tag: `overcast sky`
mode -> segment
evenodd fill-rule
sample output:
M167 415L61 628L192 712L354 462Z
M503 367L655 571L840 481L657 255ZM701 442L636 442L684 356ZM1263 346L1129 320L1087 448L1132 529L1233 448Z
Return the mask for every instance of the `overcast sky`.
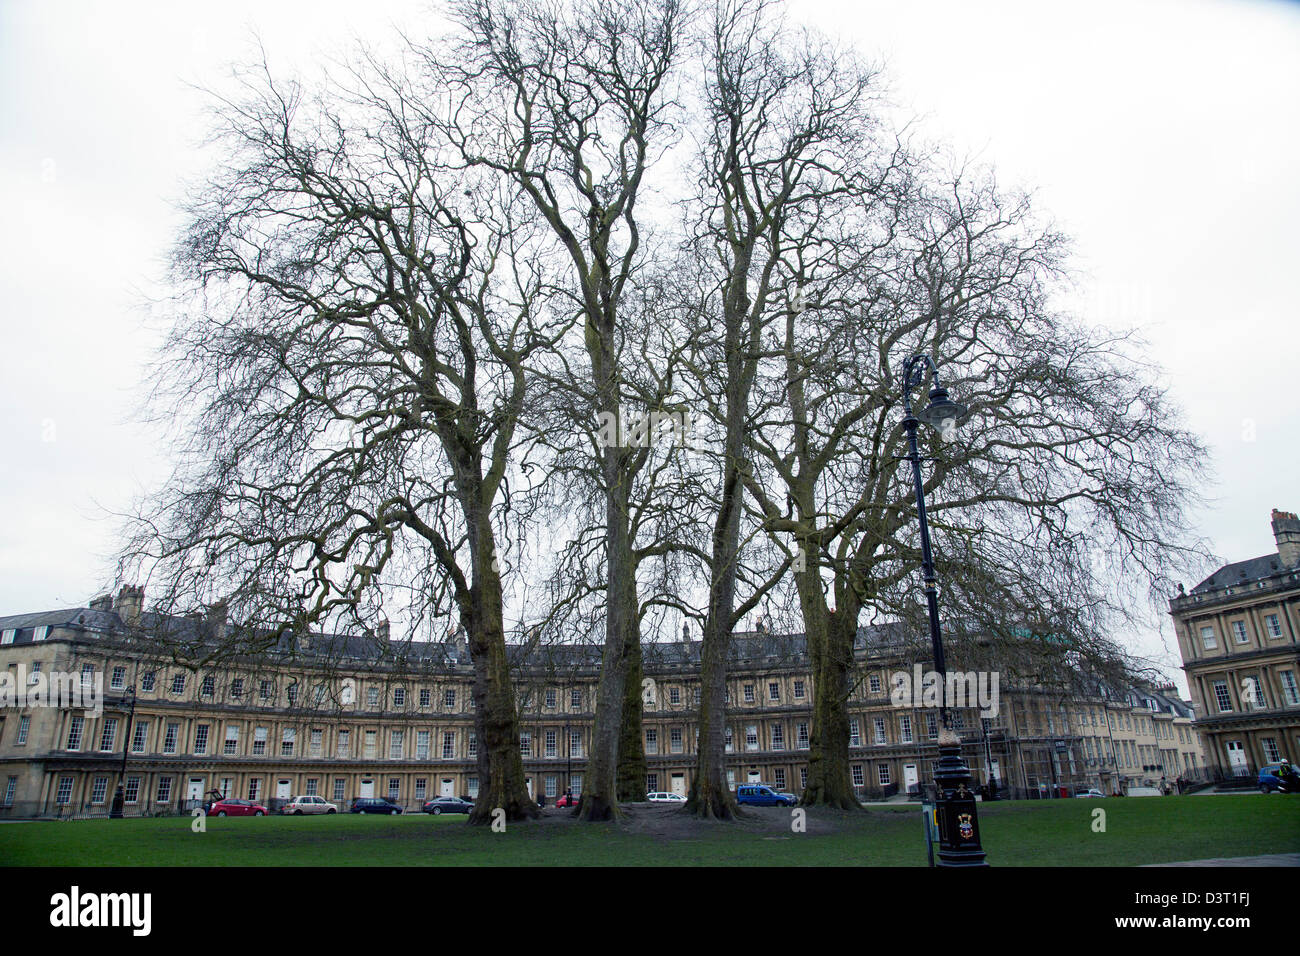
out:
M1187 421L1213 448L1213 507L1199 516L1199 529L1226 561L1273 552L1269 509L1300 510L1300 435L1293 400L1300 333L1294 281L1300 256L1300 132L1300 5L1275 2L897 2L806 0L792 4L791 15L888 62L895 100L922 117L924 132L997 169L1003 185L1033 188L1038 206L1074 237L1083 281L1075 306L1092 322L1140 327ZM381 45L395 23L417 33L433 20L423 1L99 2L0 0L0 474L0 615L82 605L108 582L115 524L109 516L166 475L166 464L143 427L132 423L142 366L156 345L144 296L154 291L178 218L174 208L186 181L202 174L203 96L192 87L219 85L231 61L247 58L256 33L278 73L307 69L358 37ZM1158 653L1159 635L1132 635L1139 650Z

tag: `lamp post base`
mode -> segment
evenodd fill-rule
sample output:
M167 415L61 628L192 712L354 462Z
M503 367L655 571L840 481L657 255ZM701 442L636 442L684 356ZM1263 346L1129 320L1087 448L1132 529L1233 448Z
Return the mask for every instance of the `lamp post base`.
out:
M943 867L988 866L980 840L976 800L970 785L972 781L971 775L961 755L960 741L952 731L946 727L941 732L939 740L940 758L935 770L936 797L936 812L939 834L939 848L935 865Z
M109 819L122 819L124 816L124 789L120 784L115 791L110 810Z

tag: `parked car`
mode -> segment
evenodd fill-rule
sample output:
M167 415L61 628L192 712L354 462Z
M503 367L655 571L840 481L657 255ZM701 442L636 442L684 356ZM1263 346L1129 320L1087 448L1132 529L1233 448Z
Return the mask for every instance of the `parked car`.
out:
M792 794L780 793L765 785L757 784L739 785L736 790L737 803L758 806L792 806L798 803L798 798Z
M686 798L679 794L667 792L651 792L646 795L647 802L662 802L666 803L685 802Z
M1090 788L1076 793L1076 798L1103 798L1104 794L1096 788Z
M1161 791L1155 787L1131 786L1126 790L1126 795L1132 797L1157 796L1162 796Z
M328 802L318 795L301 795L296 797L281 808L280 813L287 815L320 814L335 814L338 809L336 805Z
M1260 769L1257 782L1260 792L1267 794L1277 792L1288 792L1277 772L1281 766L1280 762L1263 765Z
M580 802L580 797L566 793L558 797L555 804L556 807L577 807Z
M395 815L403 812L400 806L385 798L375 797L358 797L353 800L350 809L352 813L375 814L386 814Z
M474 804L455 796L441 796L425 801L422 807L423 812L430 814L439 815L443 813L462 813L467 814L472 811Z
M267 808L263 805L254 801L232 798L228 798L214 802L211 807L210 814L218 817L235 816L265 816L268 812Z

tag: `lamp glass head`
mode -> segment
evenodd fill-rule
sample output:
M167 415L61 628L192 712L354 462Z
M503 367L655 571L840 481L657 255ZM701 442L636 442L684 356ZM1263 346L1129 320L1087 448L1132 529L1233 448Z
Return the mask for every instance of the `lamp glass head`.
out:
M943 428L945 422L950 421L957 425L962 424L969 416L969 410L966 406L951 400L946 389L940 386L931 390L929 394L929 404L917 414L917 418L936 428Z

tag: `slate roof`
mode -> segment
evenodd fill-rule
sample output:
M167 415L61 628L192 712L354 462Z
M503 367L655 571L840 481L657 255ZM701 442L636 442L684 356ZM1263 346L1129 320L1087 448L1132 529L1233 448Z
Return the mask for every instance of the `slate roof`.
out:
M1138 706L1157 712L1166 713L1189 718L1194 716L1193 710L1190 704L1166 692L1147 687L1133 687L1132 696L1136 701Z
M1198 593L1271 576L1283 570L1277 552L1270 554L1224 565L1193 588L1190 593Z
M83 626L95 630L112 630L122 627L121 619L114 613L82 607L60 610L53 610L0 617L0 630L15 630L14 645L32 643L34 629L41 627Z
M373 635L312 632L303 639L289 633L280 635L268 653L300 658L368 660L399 659L409 664L425 663L435 666L469 662L454 642L387 642ZM0 629L16 629L14 645L31 643L35 627L80 627L103 633L125 632L126 624L117 612L87 607L81 607L0 617ZM804 633L776 633L751 631L734 633L728 656L731 662L793 663L807 658L807 642ZM527 653L535 664L546 662L556 667L599 667L602 651L600 644L549 644L531 648L527 644L513 643L506 648L512 665L522 665ZM165 616L146 610L141 617L141 629L196 650L217 644L204 617ZM642 654L647 664L654 666L699 666L701 641L645 641ZM859 627L855 647L883 647L902 643L909 633L902 623Z

